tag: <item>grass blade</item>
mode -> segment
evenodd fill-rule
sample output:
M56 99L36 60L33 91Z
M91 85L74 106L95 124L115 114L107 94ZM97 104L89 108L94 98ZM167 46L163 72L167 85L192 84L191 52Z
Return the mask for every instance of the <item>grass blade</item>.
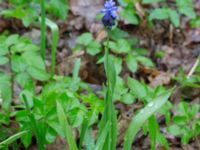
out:
M80 139L79 144L79 148L81 148L83 144L84 140L89 129L91 120L93 119L96 114L95 115L95 111L93 111L91 116L89 118L85 118L81 127Z
M0 148L4 148L2 147L7 146L15 141L28 133L30 131L25 130L27 131L22 131L14 135L13 135L7 139L0 143Z
M156 98L140 111L132 120L126 132L124 139L124 150L131 150L131 146L133 142L136 135L141 128L142 126L145 122L147 120L160 108L166 103L171 93L171 90L162 94Z
M95 150L103 150L103 148L106 138L107 135L109 130L108 131L109 127L109 122L107 122L105 127L98 137L97 142L95 148Z
M73 80L75 81L79 80L79 72L81 64L81 59L79 59L81 58L77 59L74 65L73 72Z
M67 120L66 116L64 112L64 110L60 102L57 101L57 113L59 121L60 124L65 136L66 140L69 145L69 149L72 150L78 150L75 140L73 136L72 130Z

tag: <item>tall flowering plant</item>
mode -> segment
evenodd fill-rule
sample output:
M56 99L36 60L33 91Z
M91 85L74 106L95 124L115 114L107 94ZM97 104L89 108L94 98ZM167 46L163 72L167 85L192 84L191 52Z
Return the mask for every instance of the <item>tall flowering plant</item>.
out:
M113 102L113 96L115 87L116 79L116 74L114 65L112 59L109 54L109 34L107 34L107 44L105 47L104 66L106 74L107 80L107 89L104 102L105 109L103 115L100 125L99 134L104 133L102 132L107 131L105 141L103 147L103 149L108 150L114 150L116 149L117 135L117 117L115 109ZM116 14L117 8L114 1L112 0L110 0L105 2L104 7L101 11L102 14L103 12L102 22L104 25L108 33L110 31L115 24L117 16Z

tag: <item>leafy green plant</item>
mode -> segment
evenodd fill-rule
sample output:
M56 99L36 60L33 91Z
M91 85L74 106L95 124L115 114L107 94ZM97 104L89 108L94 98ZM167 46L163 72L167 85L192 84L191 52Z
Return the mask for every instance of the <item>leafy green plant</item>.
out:
M11 35L7 37L3 35L0 37L1 41L1 50L0 59L1 65L4 65L9 64L10 66L10 75L2 72L1 74L2 84L7 87L10 87L6 90L8 94L2 96L3 100L3 107L8 108L9 104L11 100L11 96L13 95L13 89L12 85L14 84L14 79L22 88L26 88L30 90L31 90L33 84L32 79L36 79L41 81L45 81L49 79L49 75L46 71L44 62L40 55L39 50L41 49L36 45L32 44L32 42L28 39L23 37L19 37L19 35ZM4 91L4 87L2 87L1 90Z
M22 20L23 23L25 27L28 27L30 24L35 22L36 21L37 21L39 15L44 16L44 14L45 10L54 16L64 20L67 18L68 10L68 6L66 1L64 0L56 0L58 1L51 0L47 4L46 0L41 0L43 1L37 0L32 0L24 1L12 0L8 2L10 3L12 7L8 9L2 11L0 14L7 18L14 18ZM42 7L40 8L40 3ZM45 4L46 2L46 6Z
M168 19L172 22L175 27L178 27L180 25L180 21L179 21L180 19L178 13L176 11L169 8L157 8L155 9L151 12L149 16L149 20L151 21L155 19L159 20L163 20Z
M143 101L146 107L143 109L148 109L148 106L152 107L154 107L154 105L151 106L151 103L154 103L155 99L156 99L162 95L162 94L165 95L166 93L170 94L170 91L166 91L163 87L158 87L154 89L153 89L146 85L137 81L137 80L129 78L128 81L128 85L131 91L130 91L136 99L137 98ZM167 149L169 148L168 143L165 137L160 133L159 128L159 124L157 123L155 115L152 114L143 121L148 120L148 121L145 133L149 132L150 137L151 141L151 148L154 149L155 149L156 142L163 146ZM159 108L155 108L160 114L164 115L166 120L166 124L169 124L170 120L170 116L169 109L172 108L172 104L168 101L164 98L169 98L169 94L168 97L163 97L163 101L165 99L164 106L162 105L161 109ZM138 124L139 123L132 123L131 127L132 126L134 126ZM132 119L137 122L134 118ZM160 101L161 103L163 102L161 101ZM141 125L142 126L143 122ZM130 147L130 142L129 145Z
M150 102L149 102L145 108L141 109L139 113L133 118L131 122L124 138L124 149L127 150L131 150L131 146L137 133L141 128L144 123L150 118L150 123L152 122L151 120L151 116L160 108L166 103L171 93L172 92L168 91L166 92L161 94ZM156 127L151 128L153 129L156 130ZM156 131L154 131L153 134L156 134ZM153 149L155 149L155 146L153 146ZM157 135L152 135L155 136ZM150 125L152 125L151 123ZM151 131L150 132L151 134Z
M142 5L150 5L155 3L160 4L159 7L152 6L152 8L150 9L141 9L138 11L142 11L143 15L145 15L145 13L149 21L158 20L170 20L172 24L176 27L179 27L180 25L180 15L182 14L188 17L189 18L194 20L197 17L193 7L193 1L191 0L176 0L174 3L176 7L177 8L171 8L168 4L166 0L144 0L134 1L134 2L130 0L119 0L119 2L124 9L122 10L120 14L123 18L124 21L129 24L135 24L135 25L139 24L138 14L142 13L141 12L137 12L138 10L137 8L135 11L136 4L139 3ZM195 22L193 21L193 27L197 26ZM163 5L164 3L164 7ZM161 8L160 6L161 4Z
M127 37L126 33L123 33L123 31L119 31L118 29L113 29L113 31L111 31L110 35L113 40L109 40L109 46L110 50L117 56L113 55L110 56L112 57L116 70L117 74L121 74L120 73L122 70L122 66L123 62L125 62L129 70L134 73L135 72L136 72L138 68L138 64L141 64L148 67L154 67L154 63L148 58L144 55L147 55L147 50L139 48L135 48L133 47L137 41L133 40L135 39L128 41L128 40L123 38L123 37ZM99 45L101 44L96 41L95 42L91 33L83 33L82 35L77 38L77 44L75 48L73 49L78 50L84 50L91 55L95 55L99 54L102 50L101 46ZM102 63L103 61L103 57L100 57L100 58L97 63ZM120 33L115 33L115 32L119 32ZM118 56L122 55L121 56L121 57Z
M139 20L137 16L136 11L134 9L133 5L129 4L126 4L123 8L123 9L120 13L120 15L122 19L123 20L127 23L129 24L138 25L139 24Z
M200 120L198 117L197 119L198 112L199 114L200 106L197 104L192 104L190 105L189 103L182 101L184 102L180 102L180 105L179 103L178 108L174 108L178 111L175 111L175 114L173 118L173 123L172 125L167 128L169 129L167 129L169 133L177 137L180 137L181 139L182 144L188 144L188 142L192 139L196 138L199 134L200 136Z
M101 52L101 46L99 42L95 41L91 33L84 33L78 37L77 40L77 44L75 48L73 49L76 50L86 50L87 53L91 55L95 55Z

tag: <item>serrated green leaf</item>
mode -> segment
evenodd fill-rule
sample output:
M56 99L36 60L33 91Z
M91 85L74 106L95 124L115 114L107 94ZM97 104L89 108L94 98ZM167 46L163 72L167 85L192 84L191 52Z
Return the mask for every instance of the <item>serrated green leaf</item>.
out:
M69 7L67 3L69 1L64 0L60 0L54 1L56 0L50 0L49 4L48 2L47 5L48 7L47 8L48 12L52 14L57 17L58 17L63 20L65 20L67 18L68 10L69 12Z
M169 9L171 10L167 11L169 12L169 17L174 26L177 27L180 25L180 21L178 13L174 10Z
M77 38L77 43L83 45L88 46L86 45L90 44L91 41L92 43L93 38L92 34L88 32L89 33L84 33Z
M95 41L92 42L88 44L90 45L87 45L86 51L88 51L86 52L93 56L99 53L100 51L101 53L101 47L100 43L99 43Z
M155 9L151 12L149 16L149 20L153 20L155 19L162 20L170 18L169 17L168 13L168 9L164 8L157 8Z
M197 17L196 16L193 6L193 1L191 0L176 0L176 4L178 8L178 9L180 12L181 13L187 16L188 17L193 19Z
M134 56L130 54L128 54L128 56L126 58L126 63L130 71L134 72L133 73L137 71L138 66L136 58Z
M139 98L143 98L147 96L147 92L145 86L136 80L129 77L128 80L128 86L134 94L135 96Z
M169 133L175 136L177 136L181 134L182 133L181 128L177 125L173 125L169 127L167 128L169 129L167 129Z
M32 66L31 66L29 67L28 67L27 71L32 78L33 76L33 78L38 80L41 81L45 81L49 79L50 77L50 76L46 71L36 67Z
M137 59L136 60L140 62L142 64L147 67L154 67L155 66L153 62L152 63L151 59L148 58L143 56L139 56L135 58Z
M125 21L130 24L136 25L140 22L139 21L133 9L127 9L125 8L124 10L120 12L120 14Z
M175 124L179 125L183 124L183 125L187 123L187 117L185 116L174 116L173 120Z

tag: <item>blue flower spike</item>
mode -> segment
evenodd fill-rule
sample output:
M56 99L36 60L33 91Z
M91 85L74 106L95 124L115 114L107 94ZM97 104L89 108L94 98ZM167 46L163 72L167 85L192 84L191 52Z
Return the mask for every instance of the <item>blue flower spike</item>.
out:
M112 0L107 0L109 1L106 1L104 5L104 9L101 10L101 13L104 13L104 15L102 19L102 21L105 27L109 29L111 29L115 24L115 23L117 16L116 12L118 8L117 7L115 4L116 3Z

